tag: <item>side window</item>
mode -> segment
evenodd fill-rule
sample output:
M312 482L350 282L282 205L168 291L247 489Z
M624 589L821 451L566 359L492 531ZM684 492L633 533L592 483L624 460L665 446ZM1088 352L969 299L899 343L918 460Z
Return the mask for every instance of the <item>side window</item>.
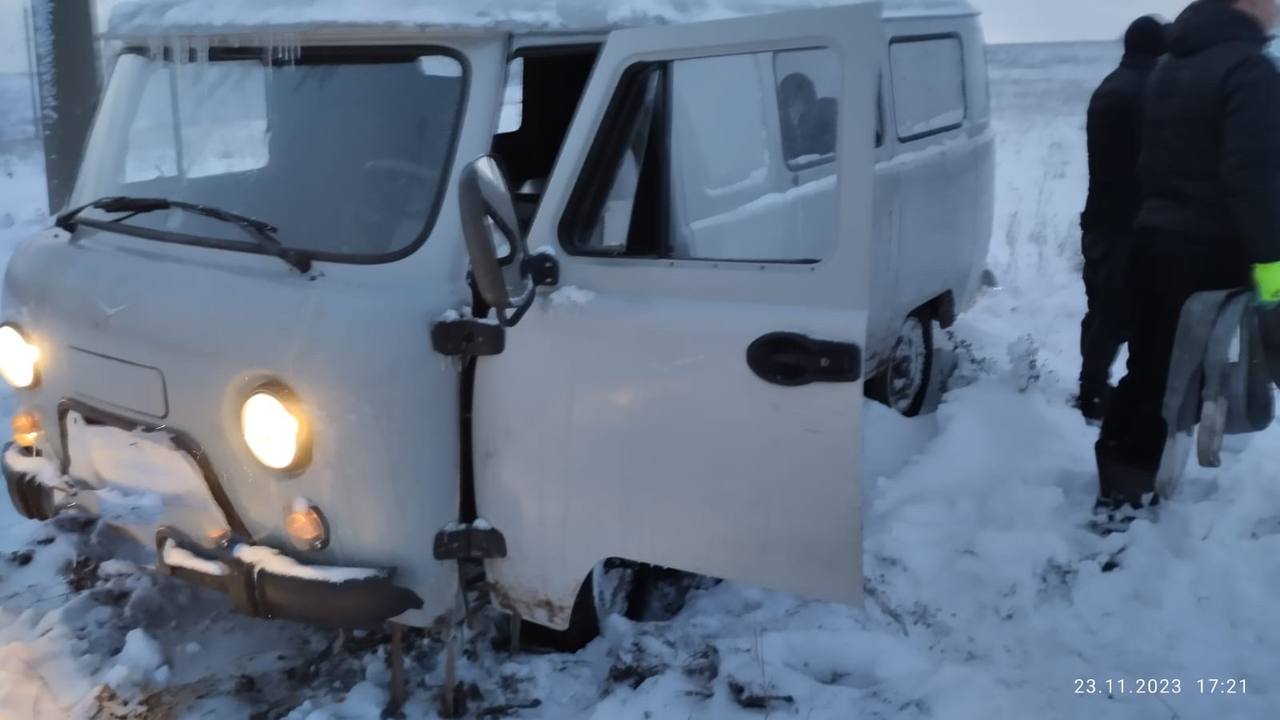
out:
M837 125L837 100L840 88L841 76L838 58L830 48L782 52L774 54L774 70L778 82L777 95L783 144L783 153L789 167L796 169L834 160L836 151Z
M652 154L651 145L655 139L655 124L660 73L650 70L637 83L636 112L628 129L620 139L619 156L592 230L581 245L581 249L591 252L616 255L629 254L642 254L655 255L660 253L641 250L642 243L630 242L632 227L637 218L637 205L647 198L641 194L642 173L646 170L652 175L655 164L650 158Z
M572 252L612 256L779 263L814 263L830 252L836 228L836 154L841 70L836 54L826 49L695 58L634 68L620 86L592 150L561 229L564 246Z
M732 55L680 61L670 64L672 141L679 146L673 156L675 174L694 173L709 196L722 196L748 186L760 186L769 171L770 129L773 107L772 74L757 55Z
M507 134L519 131L523 124L524 89L523 85L524 75L524 58L516 58L510 62L508 69L507 83L504 92L503 103L500 116L498 134Z
M896 39L890 43L890 60L898 139L908 142L962 127L967 115L964 75L963 49L959 38L954 36Z

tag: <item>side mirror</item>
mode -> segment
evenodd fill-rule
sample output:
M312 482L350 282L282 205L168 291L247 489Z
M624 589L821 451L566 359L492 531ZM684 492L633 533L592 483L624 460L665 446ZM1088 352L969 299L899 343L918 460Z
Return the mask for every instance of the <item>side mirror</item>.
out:
M495 311L501 324L506 327L514 326L533 303L536 286L527 273L524 261L528 254L518 223L513 199L503 172L495 158L486 155L474 160L463 169L460 180L459 197L462 225L474 280L481 296Z

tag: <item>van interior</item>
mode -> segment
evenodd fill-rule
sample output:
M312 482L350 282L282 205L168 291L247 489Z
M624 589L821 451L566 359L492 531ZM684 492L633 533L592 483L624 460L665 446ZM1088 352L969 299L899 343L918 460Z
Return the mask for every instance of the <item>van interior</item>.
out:
M493 153L503 165L516 196L517 209L523 232L528 229L586 86L599 51L599 45L577 45L568 47L532 48L519 51L511 61L501 123L493 145Z

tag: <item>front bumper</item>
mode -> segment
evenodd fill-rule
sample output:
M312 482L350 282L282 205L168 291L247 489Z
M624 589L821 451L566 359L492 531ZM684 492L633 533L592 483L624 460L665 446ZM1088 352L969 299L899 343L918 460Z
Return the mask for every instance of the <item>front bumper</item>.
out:
M12 442L4 447L3 458L3 474L12 504L21 516L34 520L46 520L51 518L54 513L54 489L39 481L34 473L13 467L10 462L10 455L13 454L22 459L28 459L34 464L40 459L28 450L17 448Z
M285 558L283 568L297 567L301 572L281 572L243 558L246 554L238 551L249 546L232 543L216 551L209 551L172 528L162 528L157 534L157 568L160 573L205 586L227 595L238 612L257 617L289 620L336 628L377 628L404 612L423 607L423 601L414 593L393 583L394 569L365 571L361 577L351 577L351 569L305 566ZM268 550L269 555L279 558L285 557Z
M330 627L373 629L408 611L424 606L418 594L394 584L395 569L366 569L303 565L271 549L230 541L216 550L209 550L173 528L162 527L155 533L158 572L215 590L228 596L237 612L257 617L289 620ZM0 463L12 504L22 516L36 520L48 520L63 506L77 506L75 495L69 493L65 503L55 496L62 491L41 480L38 468L44 459L10 445L6 446Z

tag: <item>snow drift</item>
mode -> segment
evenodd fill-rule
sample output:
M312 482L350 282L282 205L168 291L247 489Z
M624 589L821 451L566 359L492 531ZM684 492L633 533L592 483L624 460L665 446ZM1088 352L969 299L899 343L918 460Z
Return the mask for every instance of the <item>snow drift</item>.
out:
M602 638L577 655L506 655L475 640L460 668L473 716L535 718L867 718L1148 720L1273 717L1280 704L1280 625L1270 620L1280 588L1280 492L1280 431L1273 427L1211 471L1194 468L1155 522L1138 521L1126 535L1101 538L1085 529L1095 488L1091 447L1096 435L1067 404L1078 367L1078 323L1084 309L1076 219L1085 195L1084 108L1093 85L1119 60L1118 48L1107 44L992 48L992 86L1000 168L998 226L990 263L1005 287L987 294L953 331L959 371L936 416L907 421L878 406L867 405L865 609L855 610L728 583L697 591L673 620L638 624L612 617ZM260 711L293 719L378 718L390 682L376 638L349 636L343 645L319 630L233 617L213 597L152 575L133 562L100 560L122 551L108 532L70 523L28 524L0 505L0 717L246 717ZM438 640L414 636L409 651L410 717L430 717L443 671ZM23 221L0 237L9 246L32 225L33 204L40 181L37 161L4 159L22 180L0 174L2 211ZM1178 693L1135 694L1137 679L1178 679ZM1226 695L1203 692L1199 680L1246 680L1245 691ZM1108 681L1126 680L1128 693L1087 693Z

